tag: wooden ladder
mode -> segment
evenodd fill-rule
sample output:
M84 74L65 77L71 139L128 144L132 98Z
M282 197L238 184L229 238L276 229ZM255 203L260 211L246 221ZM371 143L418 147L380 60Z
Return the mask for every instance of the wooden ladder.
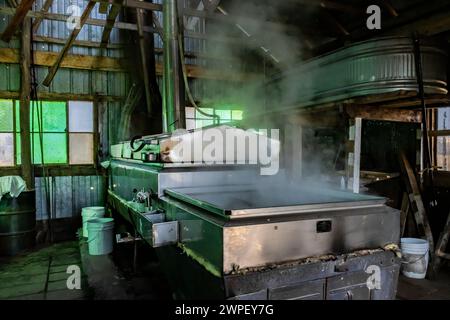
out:
M404 201L402 205L401 224L401 233L403 234L405 224L406 224L408 210L412 212L416 223L418 232L420 237L424 238L428 241L429 245L430 258L428 271L427 274L429 278L434 277L435 256L434 251L434 242L433 237L421 195L420 190L414 171L405 155L403 153L400 155L401 161L400 161L403 179L405 183L409 205L406 205Z
M440 265L441 261L442 258L448 260L450 260L450 253L446 253L445 251L447 247L449 241L450 235L450 212L449 214L446 223L442 232L441 233L439 238L437 242L435 254L435 260L433 264L433 269L436 273Z

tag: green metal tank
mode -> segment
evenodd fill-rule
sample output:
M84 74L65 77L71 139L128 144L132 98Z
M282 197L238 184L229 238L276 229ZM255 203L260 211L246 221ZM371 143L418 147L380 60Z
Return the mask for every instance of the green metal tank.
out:
M0 201L0 255L5 256L10 256L18 253L23 250L28 249L34 246L35 242L36 213L35 196L35 190L23 191L17 198L13 198L8 195L3 197Z

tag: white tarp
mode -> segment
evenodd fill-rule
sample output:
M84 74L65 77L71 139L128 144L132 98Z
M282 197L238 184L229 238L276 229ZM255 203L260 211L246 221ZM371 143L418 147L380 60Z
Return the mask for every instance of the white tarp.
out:
M26 184L22 177L18 176L3 176L5 177L0 177L0 200L1 200L3 196L9 193L11 197L15 198L19 196L26 188Z

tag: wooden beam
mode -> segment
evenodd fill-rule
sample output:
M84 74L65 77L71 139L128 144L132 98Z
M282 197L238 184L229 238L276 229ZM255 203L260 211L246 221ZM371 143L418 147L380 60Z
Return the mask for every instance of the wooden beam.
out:
M16 0L7 0L8 3L10 7L15 8L16 8L18 4L17 4Z
M138 30L139 44L141 63L142 70L144 81L145 94L147 107L147 112L150 117L152 114L153 107L151 95L150 81L148 71L147 56L146 56L144 31L143 32L144 17L142 9L136 9L136 15Z
M60 65L63 68L104 71L119 72L126 71L126 63L124 59L84 55L67 55ZM40 66L50 67L54 65L58 57L58 53L52 52L35 51L33 60L35 65ZM17 49L4 48L0 48L0 63L19 63L19 53Z
M122 72L127 71L127 61L123 59L104 57L100 57L85 55L67 55L61 64L61 68L78 69L84 70L101 71ZM188 77L193 78L200 78L214 80L237 81L237 82L246 81L251 81L260 79L261 75L254 73L240 73L227 71L223 71L216 69L208 69L195 65L187 65ZM35 65L49 67L53 66L58 56L58 53L52 52L35 51L33 60ZM4 48L0 48L0 63L4 63L15 64L19 63L19 53L17 49ZM159 63L155 65L157 75L161 76L163 72L163 65Z
M34 34L36 33L43 19L43 16L36 18L33 23L33 27L32 32ZM46 0L46 1L40 11L42 13L44 13L48 12L53 3L53 0Z
M121 7L122 0L117 0L112 4L107 17L106 24L103 30L101 44L101 48L106 48L107 44L108 44L111 32L113 28L115 22L121 10L122 5Z
M29 190L34 189L34 179L32 167L32 158L30 132L30 110L31 80L31 74L30 70L31 62L31 18L26 18L22 24L21 44L20 55L20 73L21 77L20 96L20 127L21 149L21 170L22 176L26 183L26 185Z
M432 130L434 131L429 131L429 136L434 137L446 136L450 136L450 130Z
M57 100L62 101L76 100L89 101L99 101L116 102L120 102L124 100L124 97L122 96L98 94L93 95L89 94L58 93L41 91L38 91L38 100L47 101L53 101ZM0 91L0 99L20 99L20 92L16 91Z
M54 64L50 69L46 77L43 82L45 86L49 87L55 75L65 56L75 40L82 28L90 14L96 3L93 1L89 1L80 19L80 25L74 28L67 42L63 48L60 52Z
M150 10L155 11L162 11L162 5L148 2L133 0L124 0L123 2L123 6L126 7L138 9ZM105 3L113 4L116 0L93 0L94 2Z
M28 12L31 8L34 2L34 0L22 0L18 6L16 10L13 18L3 33L1 40L5 42L9 42L14 34L18 28L22 23Z
M356 105L347 105L345 109L348 115L352 118L360 118L368 120L390 121L401 122L405 122L420 123L422 119L421 112L416 110L395 109L376 106Z
M103 3L100 3L99 8L99 13L106 14L108 13L109 5L109 4L105 2L101 2Z

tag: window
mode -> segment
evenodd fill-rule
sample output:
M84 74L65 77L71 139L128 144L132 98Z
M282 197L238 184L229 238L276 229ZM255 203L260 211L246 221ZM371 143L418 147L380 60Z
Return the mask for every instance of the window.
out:
M76 101L63 102L59 101L42 101L36 102L32 101L30 105L30 123L32 160L33 164L48 164L52 165L63 164L79 165L84 164L92 164L94 160L94 111L92 102ZM15 100L0 100L0 143L2 147L0 153L0 166L12 166L21 164L21 154L19 108L19 102Z
M442 170L450 171L450 107L438 109L437 114L437 125L436 154L436 163L438 168Z
M15 126L14 117L14 102L11 100L0 100L0 166L15 166L14 139Z
M214 125L214 117L205 116L193 107L187 107L185 113L186 111L186 127L188 130L201 128L207 126ZM239 121L243 119L243 111L240 110L230 109L200 108L204 113L216 115L220 117L220 124L228 123L230 122Z

